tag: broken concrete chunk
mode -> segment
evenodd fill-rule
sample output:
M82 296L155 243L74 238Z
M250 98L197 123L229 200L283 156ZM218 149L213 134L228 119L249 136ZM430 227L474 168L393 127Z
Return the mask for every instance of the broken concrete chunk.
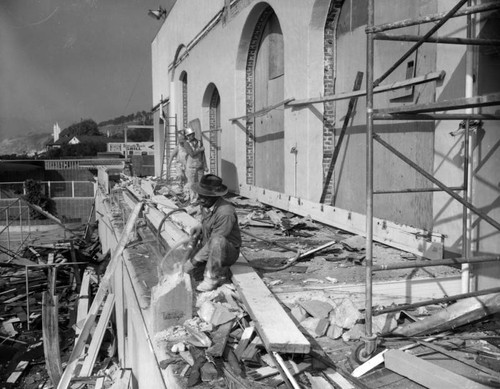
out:
M305 309L300 306L296 306L291 309L291 313L294 318L299 322L301 322L308 317L308 315Z
M315 338L320 337L325 335L329 325L328 319L321 318L309 317L304 320L300 323L308 332L308 333Z
M354 305L350 299L343 299L334 309L330 314L330 323L342 328L348 329L353 327L358 320L362 318L362 315L359 311Z
M354 340L358 340L365 336L366 334L365 329L365 325L363 324L356 324L349 330L342 335L343 340L345 341Z
M172 346L171 351L176 354L182 352L186 350L185 344L182 342L178 342Z
M391 314L386 314L374 316L373 315L372 320L373 332L379 334L385 334L390 332L396 328L398 324L395 318L395 313L389 313Z
M338 339L342 336L344 329L334 324L330 324L330 325L328 328L326 335L327 336L332 339Z
M198 316L208 323L212 323L215 327L225 323L235 319L236 316L220 303L214 303L210 301L205 301L201 306L198 312Z
M206 362L201 368L201 380L204 382L211 382L215 381L218 377L218 374L216 369L212 363L208 362Z
M333 310L333 306L327 302L322 301L318 300L311 300L307 301L301 301L300 304L311 316L318 318L328 318L329 313Z

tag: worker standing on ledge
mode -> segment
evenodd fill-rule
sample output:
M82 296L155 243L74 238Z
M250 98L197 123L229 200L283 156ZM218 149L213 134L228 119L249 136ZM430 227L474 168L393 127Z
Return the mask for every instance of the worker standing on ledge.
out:
M212 174L208 174L201 177L200 182L194 183L192 189L197 193L201 207L201 224L194 227L191 231L191 237L200 237L199 250L192 259L187 261L184 265L184 271L190 274L197 268L205 267L203 280L196 289L202 292L214 290L230 278L230 266L236 262L239 256L241 244L241 237L235 207L223 197L228 191L221 178Z
M184 146L187 153L186 168L186 173L187 183L185 192L189 193L191 205L197 201L197 193L193 189L193 185L198 182L201 177L207 169L205 159L204 148L195 136L195 132L191 127L187 127L184 132L187 139Z
M184 133L184 130L180 130L178 136L178 142L176 146L173 150L170 157L167 167L167 179L169 176L172 162L176 157L176 177L180 182L181 188L185 188L184 187L187 181L186 176L186 172L187 154L186 150L184 146L186 141Z

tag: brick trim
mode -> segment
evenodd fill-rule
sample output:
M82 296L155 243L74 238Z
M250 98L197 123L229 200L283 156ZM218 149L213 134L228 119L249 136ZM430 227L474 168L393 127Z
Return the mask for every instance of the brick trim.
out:
M263 32L267 22L274 11L271 7L267 7L262 13L255 26L250 43L247 60L246 69L246 111L247 115L254 111L254 83L255 65L257 53L262 37ZM255 168L255 128L252 120L247 120L246 127L246 183L250 185L254 185L255 177L254 178Z

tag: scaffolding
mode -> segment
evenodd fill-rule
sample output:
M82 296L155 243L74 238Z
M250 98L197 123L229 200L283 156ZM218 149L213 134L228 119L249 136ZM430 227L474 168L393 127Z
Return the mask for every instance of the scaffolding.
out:
M500 41L474 38L472 14L500 9L499 1L473 6L470 0L458 0L453 8L447 12L378 25L374 24L375 0L368 0L368 13L366 59L366 227L366 280L365 299L366 335L364 341L357 350L355 357L361 362L368 360L376 350L377 337L372 334L372 272L389 269L373 267L373 199L375 194L435 191L443 191L463 205L462 230L462 258L452 259L450 264L463 264L463 287L469 291L469 264L485 262L498 261L499 256L489 256L473 257L470 250L471 230L471 212L500 231L500 223L487 215L471 203L472 169L472 151L470 139L472 120L500 120L500 116L496 115L476 113L472 109L487 106L500 105L500 93L477 96L472 96L472 76L467 74L465 96L459 99L415 105L406 105L390 108L374 108L374 96L383 81L424 43L437 43L467 45L466 60L466 67L472 66L472 46L500 46ZM410 120L414 121L437 120L464 120L464 144L465 152L463 174L463 183L461 187L448 187L378 136L373 129L375 120ZM426 189L416 188L398 191L374 191L374 140L433 183L438 188ZM379 78L374 79L374 48L376 40L385 40L415 42L409 50L405 53ZM432 36L450 19L459 16L467 16L467 38L437 38ZM385 31L432 22L436 23L423 36L397 35L388 35ZM465 109L465 113L448 113L448 110ZM462 191L463 195L459 195L454 191ZM436 266L439 261L427 265Z

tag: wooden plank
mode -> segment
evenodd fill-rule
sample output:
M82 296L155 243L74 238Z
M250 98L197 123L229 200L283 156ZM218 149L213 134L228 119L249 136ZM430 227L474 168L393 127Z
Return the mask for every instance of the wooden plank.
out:
M458 374L452 372L439 366L399 350L389 350L384 354L385 360L385 367L427 388L434 389L452 388L471 389L485 389L490 387L478 383Z
M304 217L309 216L314 220L330 226L362 236L366 234L366 215L319 203L276 192L246 184L240 184L240 195L257 200L261 202ZM373 239L380 243L430 259L441 259L443 255L444 235L373 217Z
M324 203L324 201L328 191L328 187L330 186L330 182L335 166L343 141L346 132L354 110L357 101L357 97L351 97L349 101L346 115L345 115L341 131L338 137L330 163L323 187L322 193L320 199L320 203ZM356 91L360 89L363 78L364 72L357 72L353 88L353 91Z
M7 383L16 383L19 378L27 367L29 363L29 361L20 361L17 365L13 373L11 373L7 379Z
M421 113L439 111L454 110L466 108L483 107L487 106L500 105L500 93L493 93L485 95L466 98L461 98L437 102L422 104L412 104L400 106L381 109L374 109L374 114L395 113Z
M408 279L397 281L373 282L373 305L388 306L392 304L400 304L425 300L432 298L450 295L460 292L461 288L461 275L455 275L450 277L438 278L430 278ZM366 293L364 284L341 284L343 285L315 286L306 286L299 288L295 287L277 286L271 287L271 291L282 303L291 304L295 304L302 300L307 300L328 297L335 299L348 298L353 302L357 309L365 309L365 295Z
M355 389L355 386L339 373L333 369L331 368L327 368L323 373L328 379L341 389Z
M229 119L229 121L236 121L242 119L249 120L247 119L252 119L252 118L264 115L272 110L284 105L286 105L296 99L292 98L289 98L280 102L267 107L265 107L253 113L249 113L248 115L245 115Z
M88 314L89 302L90 270L85 270L82 280L81 286L79 294L77 310L77 315L75 329L75 334L78 336L81 332L81 327L83 327L84 322Z
M373 93L379 93L399 89L432 81L444 79L445 71L439 71L437 72L433 72L402 81L395 82L391 84L378 86L374 88ZM306 105L316 103L321 103L331 101L335 101L347 99L354 97L366 96L366 90L358 90L360 91L341 93L334 95L293 101L286 104L289 106L295 106Z
M62 366L60 353L59 330L58 323L59 319L58 312L58 296L54 296L47 292L43 292L42 299L42 325L43 341L45 361L49 376L54 386L57 386L60 380L63 371Z
M268 351L275 351L285 353L308 353L310 350L310 344L275 298L261 279L244 258L240 256L239 260L231 268L233 275L232 279L240 294L250 315L254 321L259 334L263 341Z
M441 310L426 318L416 322L407 324L394 329L393 334L407 336L413 336L428 333L439 332L455 328L500 312L500 292L488 295L468 298L457 302Z
M83 377L91 375L97 356L100 347L114 306L114 294L110 293L107 298L103 308L97 325L95 330L88 350L87 355L83 363L79 376Z
M244 351L247 347L255 331L255 327L254 326L250 326L246 328L245 328L243 332L239 342L235 350L235 354L238 360L241 360L241 357Z
M494 376L496 381L500 380L500 372L492 370L477 363L473 360L468 359L463 357L459 355L455 352L447 350L443 347L427 342L420 341L416 341L421 345L430 348L433 350L445 355L453 359L457 360L466 365L470 366L487 374Z

